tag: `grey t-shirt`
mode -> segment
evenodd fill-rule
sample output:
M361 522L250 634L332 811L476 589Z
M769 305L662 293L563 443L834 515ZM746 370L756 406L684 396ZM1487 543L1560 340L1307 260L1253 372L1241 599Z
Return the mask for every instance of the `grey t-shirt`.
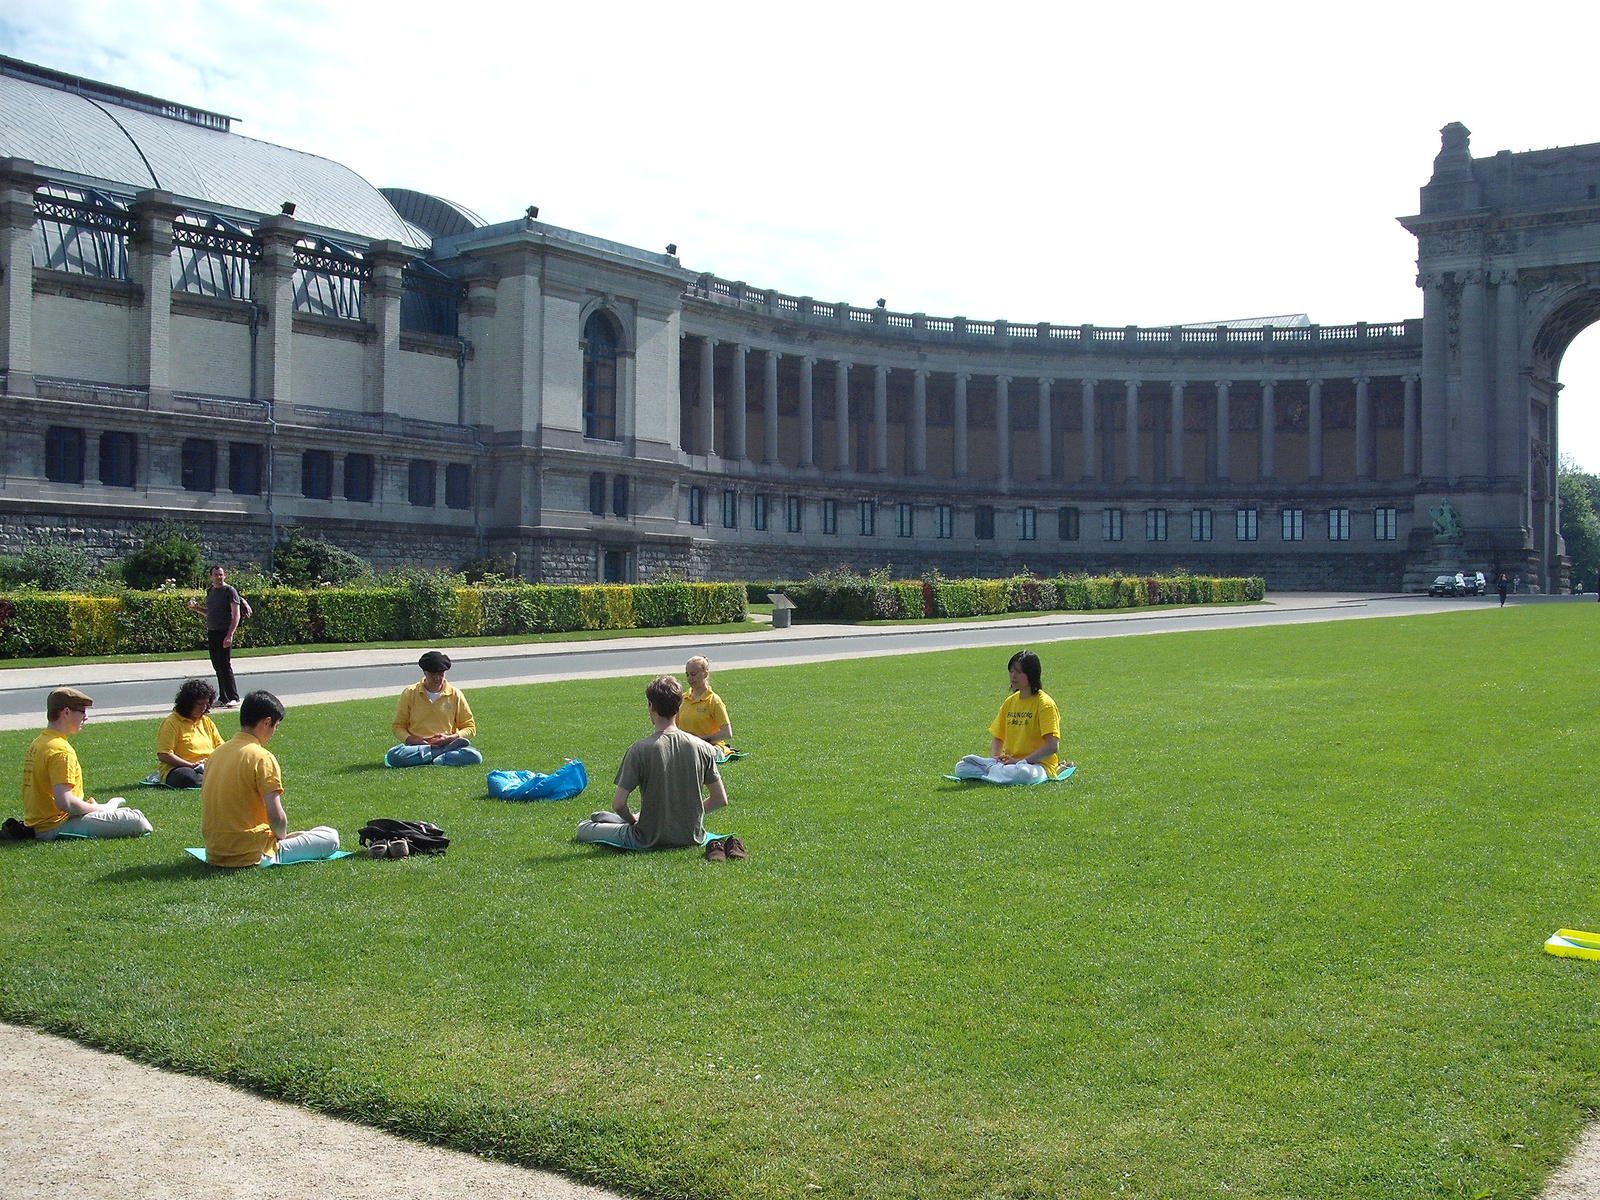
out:
M641 848L700 845L704 835L702 789L719 777L711 745L675 728L643 738L629 747L614 779L617 786L640 792L640 812L634 835Z
M208 586L206 601L208 630L227 632L232 622L231 610L232 605L241 603L239 593L232 585L223 585L222 587Z

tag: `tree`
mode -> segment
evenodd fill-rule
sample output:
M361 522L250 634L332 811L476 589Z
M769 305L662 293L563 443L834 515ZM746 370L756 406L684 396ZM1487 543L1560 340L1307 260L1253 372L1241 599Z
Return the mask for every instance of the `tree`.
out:
M1571 563L1571 571L1574 587L1580 584L1600 586L1600 516L1597 512L1597 502L1600 498L1600 477L1581 471L1573 459L1563 456L1558 476L1561 510L1561 531Z
M188 588L201 586L203 579L203 549L197 528L176 523L164 521L144 528L143 547L124 558L122 565L123 580L128 587L135 590L155 590L170 579L178 587Z

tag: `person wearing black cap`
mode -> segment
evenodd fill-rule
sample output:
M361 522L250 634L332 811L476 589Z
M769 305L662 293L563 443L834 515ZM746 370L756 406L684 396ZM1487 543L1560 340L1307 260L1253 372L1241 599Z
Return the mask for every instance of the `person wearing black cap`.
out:
M446 681L445 675L452 665L449 656L439 651L427 651L418 662L424 678L403 691L399 699L392 730L400 742L389 750L385 758L386 766L397 767L422 765L459 766L483 763L483 755L471 746L470 739L476 732L475 721L466 697Z

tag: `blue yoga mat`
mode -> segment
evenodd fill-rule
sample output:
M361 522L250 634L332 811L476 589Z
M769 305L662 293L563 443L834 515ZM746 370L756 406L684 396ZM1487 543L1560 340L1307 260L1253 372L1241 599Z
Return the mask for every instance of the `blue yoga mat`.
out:
M272 860L264 861L256 865L264 867L272 867L290 865L298 865L303 862L314 862L331 861L351 856L353 852L345 850L335 852L325 859L311 859L297 860L291 863L283 863ZM202 862L207 862L207 855L204 847L184 848L188 854Z
M1031 782L1019 781L1008 783L998 783L983 777L965 778L949 774L942 776L946 780L964 783L981 783L993 786L1038 786L1043 784L1063 782L1072 776L1078 768L1074 765L1066 768L1054 777L1047 776L1043 779Z

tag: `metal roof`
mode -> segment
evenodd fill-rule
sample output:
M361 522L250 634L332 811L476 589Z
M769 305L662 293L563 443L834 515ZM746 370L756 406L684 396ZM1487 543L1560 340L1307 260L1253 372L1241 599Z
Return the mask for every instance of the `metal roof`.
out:
M1250 318L1198 322L1181 325L1181 329L1214 329L1218 327L1233 329L1290 328L1305 328L1312 324L1307 313L1299 313Z
M296 204L296 221L370 240L392 239L420 249L430 244L420 230L404 221L377 189L350 169L331 160L184 121L5 74L0 74L0 156L31 160L46 174L52 171L136 190L159 187L180 199L255 214L276 214L285 200Z

